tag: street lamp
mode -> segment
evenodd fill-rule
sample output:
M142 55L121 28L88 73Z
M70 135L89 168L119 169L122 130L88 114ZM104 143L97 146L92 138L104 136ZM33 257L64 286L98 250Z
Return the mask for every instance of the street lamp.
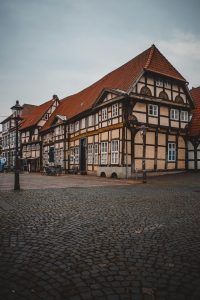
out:
M142 164L142 169L143 179L143 183L146 183L147 181L147 176L145 166L145 151L146 135L146 131L147 127L145 125L141 125L141 127L140 128L143 141L143 149Z
M20 117L20 113L22 109L22 107L20 105L18 99L13 107L11 107L13 114L13 118L15 121L16 136L15 153L15 169L14 186L14 190L20 190L19 175L20 170L19 169L19 161L18 144L18 140L19 126L19 122L21 118Z

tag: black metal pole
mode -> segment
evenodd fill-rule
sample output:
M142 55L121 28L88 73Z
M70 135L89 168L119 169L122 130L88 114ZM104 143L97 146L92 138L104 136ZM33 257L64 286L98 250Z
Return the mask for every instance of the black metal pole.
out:
M16 127L16 144L15 151L16 149L15 158L15 171L14 186L14 190L20 190L19 175L19 165L18 150L18 130L19 132L18 127L18 120L16 117L15 121Z
M143 132L143 155L142 164L143 178L143 183L146 183L146 177L145 162L145 151L146 153L145 149L145 145L146 139L145 140L145 135Z

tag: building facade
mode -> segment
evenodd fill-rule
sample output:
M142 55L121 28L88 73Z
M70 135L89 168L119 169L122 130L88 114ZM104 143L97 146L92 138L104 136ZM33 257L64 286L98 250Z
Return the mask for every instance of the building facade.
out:
M24 170L36 172L34 171L40 171L42 167L42 141L40 135L40 130L45 124L59 104L59 99L55 94L52 99L36 107L33 111L31 115L24 119L20 126L21 142L21 156Z
M13 115L11 115L5 119L1 122L2 126L2 155L6 160L7 167L12 170L14 168L15 162L15 156L16 138L15 121L13 117ZM35 105L25 104L22 106L21 117L22 121L30 115L35 107ZM18 138L19 144L18 146L20 147L20 139L21 141L20 135L20 131L19 134Z
M121 67L110 73L91 86L80 92L64 99L41 130L41 135L43 143L43 164L48 162L48 154L52 152L54 164L60 164L67 171L76 169L81 173L93 173L101 176L122 177L129 177L134 173L143 169L150 171L183 170L187 168L187 151L188 125L191 112L194 106L186 81L182 76L159 51L154 45ZM140 133L145 126L145 135Z

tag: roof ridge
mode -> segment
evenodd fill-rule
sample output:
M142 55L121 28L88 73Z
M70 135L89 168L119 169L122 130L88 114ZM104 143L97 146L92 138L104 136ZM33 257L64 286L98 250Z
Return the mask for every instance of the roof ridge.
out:
M151 46L148 58L144 67L144 69L148 68L152 59L153 54L155 49L156 48L154 44L151 45L153 46Z

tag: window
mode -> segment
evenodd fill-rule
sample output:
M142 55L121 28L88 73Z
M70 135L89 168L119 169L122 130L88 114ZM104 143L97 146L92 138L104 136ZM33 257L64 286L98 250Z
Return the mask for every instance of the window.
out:
M148 107L148 114L151 116L158 116L158 106L157 105L149 104Z
M102 142L101 145L101 164L105 165L107 164L108 156L108 142Z
M93 144L88 144L88 164L93 164Z
M112 105L112 117L114 117L118 116L118 103L116 103Z
M98 144L94 144L94 164L98 164Z
M188 119L188 112L186 111L181 111L180 117L181 121L186 121L187 123Z
M175 161L176 159L176 147L175 143L168 143L168 161Z
M47 112L44 116L44 119L47 120L48 120L49 117Z
M70 124L70 129L69 127L70 133L72 133L74 132L74 124Z
M163 80L161 79L157 79L156 81L156 85L162 87L163 85Z
M75 164L79 164L79 147L75 147Z
M72 148L70 150L70 162L73 164L75 160L75 150L76 149Z
M115 140L111 141L111 163L114 164L118 164L119 162L119 142L118 140Z
M97 112L95 115L95 125L97 125L99 121L99 117Z
M93 126L93 115L90 115L88 118L88 127Z
M81 121L81 128L84 129L85 127L85 119L84 117Z
M105 109L102 109L102 121L108 120L107 119L107 108L103 108Z
M79 129L79 122L78 120L75 124L75 131L78 131Z
M165 80L164 84L166 88L170 88L171 85L170 82L171 81Z
M177 109L171 109L170 112L170 119L173 120L179 120L179 110Z

